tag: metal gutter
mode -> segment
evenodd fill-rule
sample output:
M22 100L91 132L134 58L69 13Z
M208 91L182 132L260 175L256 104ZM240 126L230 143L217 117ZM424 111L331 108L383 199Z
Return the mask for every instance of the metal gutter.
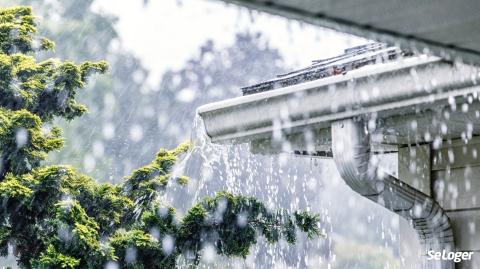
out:
M435 57L415 56L397 61L363 67L349 72L345 74L227 100L200 107L197 111L203 119L207 134L214 143L231 143L250 142L259 151L270 151L273 144L282 143L274 140L277 133L287 134L286 139L292 145L298 142L303 145L303 149L308 148L301 134L307 130L313 131L316 140L314 145L320 156L333 158L342 178L354 191L410 221L416 232L423 247L421 253L425 255L431 250L438 252L455 250L454 237L450 221L445 212L434 199L394 177L383 173L371 159L375 150L372 143L375 139L375 135L367 131L365 120L372 116L397 130L405 124L402 120L411 120L417 117L420 123L431 121L441 109L457 103L456 99L470 95L478 97L479 87L475 85L479 75L478 69L472 66L447 62ZM455 269L454 261L430 260L423 258L422 269ZM458 117L469 117L469 113L460 112ZM319 145L317 141L322 141L326 144Z
M204 121L207 134L211 137L212 142L225 143L249 141L255 139L271 137L275 129L293 133L306 126L314 126L318 128L330 128L331 122L342 119L355 117L374 112L379 117L389 117L393 115L402 115L407 110L432 107L440 102L446 103L450 97L460 96L478 91L476 80L479 75L478 69L472 66L460 64L455 65L451 63L443 61L436 57L422 56L417 56L396 61L364 67L341 75L313 81L265 92L240 97L201 106L197 111Z

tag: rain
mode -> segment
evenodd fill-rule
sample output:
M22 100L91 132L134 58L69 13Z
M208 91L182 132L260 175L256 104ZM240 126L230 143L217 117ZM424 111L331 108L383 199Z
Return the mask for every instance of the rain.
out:
M221 1L205 0L138 0L124 1L102 0L0 0L2 7L22 5L32 6L39 34L56 42L55 50L34 52L36 59L45 60L52 58L80 63L86 60L108 62L109 70L104 74L91 74L84 88L78 91L76 100L88 108L88 113L72 120L56 117L40 126L42 137L49 137L59 126L65 139L63 148L49 152L41 166L70 165L96 182L116 186L133 179L142 166L153 167L161 156L160 148L171 150L188 140L190 147L182 154L155 193L135 199L132 215L138 221L145 212L142 203L152 197L161 207L156 208L156 217L170 219L169 206L175 209L172 226L179 225L204 198L224 193L255 198L265 206L265 212L304 212L318 216L317 237L296 229L294 244L282 237L273 243L259 230L246 256L224 255L218 250L218 234L202 234L200 250L179 252L181 240L172 229L169 233L154 227L144 233L154 241L165 257L176 255L175 264L178 268L263 268L391 269L404 268L451 268L454 259L445 254L444 263L426 263L427 251L468 251L478 255L479 204L477 183L480 105L477 83L480 73L476 66L447 50L441 55L412 43L410 47L341 31ZM123 260L108 260L101 264L108 269L129 268L141 262L142 250L132 245L122 252ZM0 258L0 268L22 268L17 261L20 248L12 238ZM206 225L223 224L232 204L224 196L205 220ZM19 126L12 135L17 151L29 146L32 136L28 128ZM80 203L65 193L59 200L59 214L73 212ZM74 242L75 232L63 222L55 233L61 242ZM244 211L235 214L235 227L242 229L251 225L252 215ZM365 156L360 167L355 179L348 179L349 166ZM99 240L102 251L111 247L105 234ZM5 157L1 151L0 179L4 180ZM29 171L38 164L26 158L23 165ZM55 92L54 81L45 86L45 91ZM133 195L136 187L126 184L131 192L124 195ZM66 95L58 106L68 105ZM8 225L14 225L17 220L9 218ZM368 147L363 153L356 152L360 147ZM477 268L473 263L460 268ZM20 82L12 81L18 89Z

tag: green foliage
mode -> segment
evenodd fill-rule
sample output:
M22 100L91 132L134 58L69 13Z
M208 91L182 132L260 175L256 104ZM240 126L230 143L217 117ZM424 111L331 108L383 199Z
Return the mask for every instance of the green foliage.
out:
M161 195L165 192L170 181L183 185L188 183L188 178L172 174L172 169L180 155L188 151L190 146L187 142L172 150L160 150L151 163L135 171L119 185L100 184L69 166L43 166L42 162L50 151L61 149L63 143L59 127L46 128L56 116L70 120L85 113L87 108L75 101L77 91L84 88L90 74L106 72L105 62L75 64L67 61L49 60L37 63L33 56L36 51L53 48L53 42L41 38L39 47L35 47L36 26L30 7L0 9L0 96L0 147L1 151L0 180L0 255L6 256L9 244L15 248L14 252L19 264L26 268L101 268L111 261L117 262L121 268L158 268L175 267L178 255L184 255L194 263L198 262L205 244L213 244L220 255L245 257L260 233L273 243L284 237L290 244L295 242L297 228L311 236L318 235L318 217L302 212L271 211L255 199L221 192L214 197L208 197L190 209L183 219L177 220L174 208L162 202Z
M28 111L23 109L16 111L12 111L0 108L0 146L2 150L0 154L1 158L0 175L4 175L8 171L17 174L22 174L30 171L34 168L39 166L41 161L45 159L49 151L60 149L63 144L61 137L61 132L57 127L47 132L42 131L42 122L40 118Z
M224 192L220 192L214 197L207 197L201 202L189 210L187 214L182 221L179 232L179 241L183 242L183 251L192 251L197 262L203 244L210 242L215 245L218 254L229 256L236 256L245 257L249 254L249 250L252 245L256 243L257 232L261 233L270 242L277 242L283 235L289 243L294 243L296 239L295 231L297 226L290 215L286 212L273 212L269 210L260 202L256 199L251 197L237 196ZM318 216L312 216L305 213L294 213L296 214L308 216L313 220L311 223L303 223L303 229L313 234L320 234L317 225L319 221Z
M16 8L3 9L0 15L0 32L2 53L0 57L0 78L1 84L0 93L2 97L0 105L11 110L25 109L31 112L43 120L52 120L54 116L59 116L70 120L83 114L87 111L85 106L76 103L75 96L78 90L84 87L89 75L96 72L104 73L107 68L106 62L102 61L94 63L88 61L77 65L69 61L62 62L52 59L37 63L34 57L26 54L53 48L53 43L43 38L40 46L34 47L34 36L36 28L31 9L27 7Z
M3 226L1 227L0 228L0 255L5 256L8 254L8 241L11 234L11 232L9 228Z
M32 262L35 268L43 269L44 268L68 268L72 269L78 267L80 260L75 258L64 255L56 250L52 245L49 245L46 251L42 252L39 259Z
M124 193L131 199L136 201L139 214L145 208L150 207L153 201L157 200L158 196L166 189L168 183L173 177L179 184L184 185L188 183L188 178L184 176L175 176L171 174L171 170L176 161L179 156L187 151L190 147L190 143L184 143L179 145L176 149L169 151L162 149L158 152L154 161L147 165L133 172L131 176L127 177L124 183Z
M16 8L4 9L0 12L0 48L3 53L7 54L13 51L18 51L23 53L27 53L33 50L32 43L33 45L33 35L36 31L33 14L30 7L16 7Z

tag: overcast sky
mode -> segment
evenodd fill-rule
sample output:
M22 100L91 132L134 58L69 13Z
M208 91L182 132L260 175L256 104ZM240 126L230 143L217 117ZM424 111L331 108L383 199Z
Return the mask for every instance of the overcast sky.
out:
M149 0L146 6L142 0L133 1L129 0L96 0L94 10L110 13L119 17L117 29L122 39L122 45L141 58L145 66L150 69L152 75L150 82L158 82L158 78L166 69L182 67L186 60L198 53L200 46L207 40L212 38L218 46L225 46L231 44L237 32L246 30L263 33L267 38L271 47L278 48L286 61L292 68L308 65L311 60L327 57L337 54L342 53L344 48L366 43L364 39L322 28L287 20L280 17L257 12L252 12L247 9L215 0Z

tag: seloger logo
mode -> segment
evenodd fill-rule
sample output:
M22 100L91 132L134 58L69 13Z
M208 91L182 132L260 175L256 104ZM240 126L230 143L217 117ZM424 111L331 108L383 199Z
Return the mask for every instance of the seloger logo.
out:
M472 256L474 252L464 252L460 251L456 252L446 252L448 251L444 250L441 252L437 252L433 250L429 250L427 254L427 260L452 260L456 263L460 262L464 260L471 260Z

